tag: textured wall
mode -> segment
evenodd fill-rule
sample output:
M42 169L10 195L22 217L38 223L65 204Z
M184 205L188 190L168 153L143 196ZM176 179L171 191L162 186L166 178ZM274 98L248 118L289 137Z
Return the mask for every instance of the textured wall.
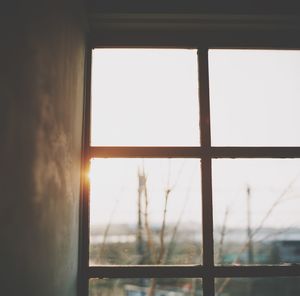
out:
M80 175L80 158L82 123L84 59L84 36L83 9L78 1L34 1L30 0L15 7L1 7L0 26L1 39L0 54L0 209L0 295L57 296L76 295L77 276Z

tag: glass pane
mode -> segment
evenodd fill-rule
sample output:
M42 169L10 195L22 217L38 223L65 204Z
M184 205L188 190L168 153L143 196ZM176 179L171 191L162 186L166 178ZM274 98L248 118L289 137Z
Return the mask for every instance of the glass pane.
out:
M92 145L121 146L199 146L199 135L198 81L197 74L197 51L182 49L94 49L92 57L92 100L91 141Z
M300 203L300 159L223 159L213 161L213 186L215 261L218 264L271 264L300 263L300 217L299 213Z
M215 284L216 296L276 296L293 296L300 295L300 277L277 277L275 278L232 278L216 279Z
M300 135L299 131L300 123L299 109L300 105L300 51L274 50L209 50L209 68L212 129L212 144L216 146L300 146Z
M203 296L202 287L202 280L194 278L177 278L167 279L169 278L161 279L147 279L141 278L139 279L91 279L89 282L89 296L146 296L150 295L155 296Z
M201 264L201 208L200 173L200 161L192 159L93 159L91 165L91 188L90 221L91 230L90 237L90 265L122 264L126 265L147 264Z

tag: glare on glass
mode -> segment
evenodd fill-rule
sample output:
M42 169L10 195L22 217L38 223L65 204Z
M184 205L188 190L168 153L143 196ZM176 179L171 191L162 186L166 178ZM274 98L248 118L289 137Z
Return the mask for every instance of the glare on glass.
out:
M277 277L275 278L219 278L215 280L215 296L221 296L225 295L228 296L251 296L255 295L268 296L291 296L300 295L300 277Z
M198 85L197 62L197 51L184 49L94 49L92 56L92 83L91 134L91 145L97 146L199 146L199 129Z
M300 135L299 131L300 123L299 111L300 107L300 51L276 50L209 50L209 69L211 116L212 146L300 146Z
M233 264L287 264L300 263L300 218L299 214L300 202L300 159L219 159L213 161L212 172L214 220L215 262L222 265Z
M148 295L167 296L203 296L202 285L202 280L197 278L160 278L158 279L154 278L150 279L142 278L138 278L136 279L90 279L89 284L89 296L98 296L102 295L109 296L144 296Z
M90 265L110 265L163 264L198 264L202 263L201 209L200 168L200 161L188 159L93 159L91 163L90 223Z

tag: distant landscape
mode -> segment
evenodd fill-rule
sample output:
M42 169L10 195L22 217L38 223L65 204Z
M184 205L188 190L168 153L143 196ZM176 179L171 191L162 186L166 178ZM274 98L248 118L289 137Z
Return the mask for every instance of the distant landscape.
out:
M152 238L152 247L147 240L147 235L144 229L142 233L143 240L139 240L137 225L119 224L113 224L107 231L107 226L95 226L91 229L90 244L90 265L126 265L149 264L192 264L202 264L202 242L201 225L181 224L174 234L175 225L168 225L164 232L164 250L162 258L159 263L148 248L152 248L156 254L160 254L160 225L155 225L151 228ZM271 228L263 228L254 236L251 242L252 255L249 251L249 244L246 229L239 228L226 229L226 234L222 233L222 227L217 227L214 231L215 250L215 263L222 265L274 264L290 264L300 263L300 229L296 228L283 229ZM164 295L169 296L202 296L202 284L201 279L166 279L155 280L155 291L149 293L153 284L152 279L121 279L119 280L91 280L90 289L90 296L110 296L114 295L127 296L147 296L151 295L158 296ZM217 296L259 295L264 296L291 296L300 295L300 280L295 278L263 279L242 279L217 279L215 284Z

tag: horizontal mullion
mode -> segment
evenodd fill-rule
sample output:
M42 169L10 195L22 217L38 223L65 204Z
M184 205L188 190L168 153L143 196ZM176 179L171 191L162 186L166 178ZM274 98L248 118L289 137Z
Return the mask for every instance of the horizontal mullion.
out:
M292 265L273 266L269 265L265 266L222 266L206 267L201 265L185 266L151 266L147 265L135 266L97 266L89 267L88 274L88 278L178 278L182 277L189 278L212 277L216 278L241 277L283 277L300 276L300 264Z
M263 147L259 146L257 147L252 146L248 147L209 147L209 155L213 158L300 158L300 147Z
M202 265L185 266L156 266L142 265L140 266L105 266L89 267L89 278L176 278L180 277L191 278L197 278L205 276L204 269Z
M89 148L89 157L92 158L165 158L201 158L205 157L218 158L300 158L300 147L226 147L148 147L130 147L100 146L94 147L95 146Z
M89 154L90 158L117 158L121 157L130 158L187 158L198 158L203 156L204 154L203 148L199 147L148 147L150 146L144 147L120 147L102 146L100 147L90 147Z

